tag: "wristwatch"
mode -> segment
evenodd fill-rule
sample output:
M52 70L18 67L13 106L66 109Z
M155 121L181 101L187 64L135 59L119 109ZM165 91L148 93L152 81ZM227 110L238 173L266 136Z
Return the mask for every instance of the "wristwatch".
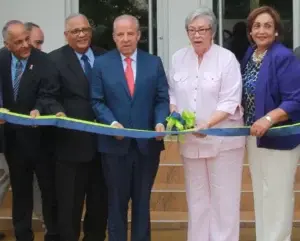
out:
M271 117L269 115L265 115L267 116L263 117L269 121L271 125L273 125L273 121Z

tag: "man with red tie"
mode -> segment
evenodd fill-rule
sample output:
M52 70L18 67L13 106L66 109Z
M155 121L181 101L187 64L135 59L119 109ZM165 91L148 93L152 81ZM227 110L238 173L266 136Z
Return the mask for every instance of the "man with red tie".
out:
M165 131L164 122L169 113L169 102L167 78L160 58L136 48L141 35L138 21L135 17L128 15L123 15L116 18L113 25L113 38L116 44L117 48L96 59L93 70L91 85L92 104L97 120L102 123L112 125L117 128L128 128L160 131ZM108 217L108 232L110 241L127 241L127 216L129 199L132 199L132 241L150 241L150 217L149 206L152 186L158 169L160 153L164 149L163 137L152 139L137 139L100 135L98 141L98 151L103 153L103 169L108 189L109 212Z

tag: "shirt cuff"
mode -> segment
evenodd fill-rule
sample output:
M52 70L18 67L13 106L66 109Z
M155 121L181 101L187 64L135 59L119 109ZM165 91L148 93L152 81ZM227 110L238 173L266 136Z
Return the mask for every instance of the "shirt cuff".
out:
M229 119L236 120L241 119L243 116L243 107L239 104L232 103L231 105L222 105L218 106L216 110L218 111L222 111L227 113L230 114Z

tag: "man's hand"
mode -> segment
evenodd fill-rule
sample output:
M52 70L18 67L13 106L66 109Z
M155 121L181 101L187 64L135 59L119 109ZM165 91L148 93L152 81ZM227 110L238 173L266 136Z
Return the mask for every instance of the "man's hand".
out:
M30 112L30 116L33 118L36 118L40 116L40 112L37 110L33 110ZM33 125L35 126L31 126L35 128L38 126Z
M207 129L209 128L209 124L207 123L201 123L196 126L196 131L203 130L203 129ZM204 138L208 135L205 134L202 134L197 132L195 132L192 134L199 138Z
M0 108L1 111L4 112L9 112L9 110L5 108ZM6 123L6 121L4 120L0 120L0 125Z
M66 117L66 114L63 112L59 112L55 114L57 115L55 116L60 117Z
M160 123L155 126L155 131L158 132L164 132L165 130L165 128L163 124ZM163 134L162 136L158 136L157 135L156 140L161 141L159 140L163 140L164 136Z
M37 110L33 110L30 112L30 116L33 118L36 118L40 116L40 112Z
M112 123L112 127L121 129L124 128L123 125L122 125L118 122L116 121ZM121 140L125 138L122 136L117 136L115 137L117 140Z

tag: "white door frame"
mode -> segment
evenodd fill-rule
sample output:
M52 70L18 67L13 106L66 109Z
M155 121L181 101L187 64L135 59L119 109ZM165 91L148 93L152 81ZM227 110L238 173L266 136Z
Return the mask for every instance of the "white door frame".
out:
M294 49L299 46L300 46L300 1L298 0L293 0L293 49Z
M157 40L158 54L162 59L166 71L168 72L170 66L171 58L175 51L179 50L181 48L188 46L189 44L184 24L186 16L192 11L199 7L202 4L209 4L211 0L154 0L157 1Z
M157 2L157 55L161 57L165 69L168 70L169 68L169 43L168 45L169 39L169 1L167 0L156 0Z

